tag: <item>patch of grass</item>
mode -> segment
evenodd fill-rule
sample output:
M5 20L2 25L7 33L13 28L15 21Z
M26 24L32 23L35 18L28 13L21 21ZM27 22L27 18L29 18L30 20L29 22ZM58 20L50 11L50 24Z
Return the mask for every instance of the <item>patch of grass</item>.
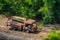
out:
M40 27L44 27L44 23L41 21L36 23L38 24L37 25Z
M40 31L44 26L43 22L41 21L39 22L37 22L38 27L38 31Z
M53 30L49 33L48 37L44 38L44 40L60 40L60 29L59 31Z

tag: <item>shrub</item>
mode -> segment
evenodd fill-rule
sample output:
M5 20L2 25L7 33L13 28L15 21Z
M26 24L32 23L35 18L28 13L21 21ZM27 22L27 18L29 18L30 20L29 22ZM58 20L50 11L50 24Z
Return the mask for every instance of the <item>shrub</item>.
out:
M60 31L54 31L56 30L52 31L53 32L49 33L48 37L43 40L60 40Z

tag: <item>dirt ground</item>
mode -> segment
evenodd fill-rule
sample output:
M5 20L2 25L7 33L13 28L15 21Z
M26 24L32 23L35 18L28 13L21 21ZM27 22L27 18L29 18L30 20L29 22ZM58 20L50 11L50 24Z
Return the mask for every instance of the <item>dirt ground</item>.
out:
M49 28L46 27L42 28L38 34L31 33L27 33L18 31L16 31L8 30L10 29L6 26L8 19L9 18L3 17L0 16L0 32L8 34L11 34L23 37L27 38L31 38L40 39L44 39L42 38L47 37L48 33L52 30L48 27Z

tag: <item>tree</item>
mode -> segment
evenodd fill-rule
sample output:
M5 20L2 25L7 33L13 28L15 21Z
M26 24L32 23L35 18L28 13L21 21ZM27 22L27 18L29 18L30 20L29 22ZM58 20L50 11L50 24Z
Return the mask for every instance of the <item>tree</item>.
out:
M44 4L44 6L39 9L38 12L42 12L45 16L43 17L43 21L46 23L52 23L53 21L53 11L51 11L53 6L55 5L55 0L43 0Z

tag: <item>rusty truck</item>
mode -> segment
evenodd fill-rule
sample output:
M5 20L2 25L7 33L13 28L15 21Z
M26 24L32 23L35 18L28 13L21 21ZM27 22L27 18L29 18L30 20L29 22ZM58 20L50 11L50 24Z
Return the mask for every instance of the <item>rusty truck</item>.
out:
M11 16L13 17L9 20L8 21L7 25L9 28L10 29L22 31L29 33L30 32L36 32L38 28L36 22L36 20L23 18L24 17L15 16Z

